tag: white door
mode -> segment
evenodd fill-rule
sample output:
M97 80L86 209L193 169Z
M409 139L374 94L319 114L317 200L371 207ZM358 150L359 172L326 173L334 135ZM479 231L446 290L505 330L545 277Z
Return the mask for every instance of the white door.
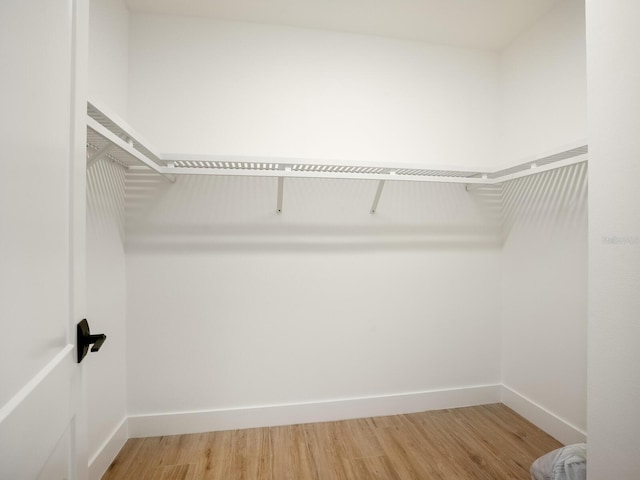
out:
M84 480L87 475L87 455L85 449L82 391L82 367L77 364L75 325L84 315L84 279L85 137L88 6L85 0L0 0L0 383L0 480L40 479L53 480L71 479Z

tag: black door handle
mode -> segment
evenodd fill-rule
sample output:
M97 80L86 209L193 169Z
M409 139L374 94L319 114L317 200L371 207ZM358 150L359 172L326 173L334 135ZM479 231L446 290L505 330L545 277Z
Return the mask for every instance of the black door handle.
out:
M77 328L77 349L78 347L77 360L79 364L88 353L89 345L93 345L91 349L92 352L98 352L106 339L106 334L99 334L91 335L89 325L86 319L84 319L78 323Z

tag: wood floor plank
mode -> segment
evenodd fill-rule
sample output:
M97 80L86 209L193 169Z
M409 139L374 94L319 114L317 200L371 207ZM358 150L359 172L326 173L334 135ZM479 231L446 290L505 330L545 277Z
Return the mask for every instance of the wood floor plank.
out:
M176 464L195 464L201 458L208 447L209 433L201 433L199 434L183 435L177 455L175 459Z
M103 479L115 478L126 478L126 474L132 470L134 464L138 459L137 454L145 439L137 438L128 440L115 459L111 464L103 476Z
M233 478L229 476L231 468L230 458L232 458L232 454L234 431L223 431L219 432L211 432L209 435L209 447L205 453L205 458L202 460L206 462L204 467L203 480L221 480Z
M270 434L267 428L256 429L238 430L234 436L232 451L232 461L229 478L240 480L256 479L265 480L271 480L271 458Z
M496 404L412 414L312 424L136 439L129 440L105 474L102 480L403 480L530 480L529 468L534 459L562 445L504 405Z
M451 420L449 416L443 417L442 412L436 415L424 415L418 414L403 416L397 420L402 422L402 430L414 437L416 446L415 455L422 455L432 468L431 478L454 479L466 478L465 472L469 461L464 456L451 432Z
M396 420L397 424L393 426L381 428L376 431L377 438L383 448L384 453L399 476L404 479L421 479L425 478L434 479L440 479L441 477L426 453L423 445L421 445L414 431L407 429L403 422L405 420L403 415L399 415Z
M386 456L378 456L376 457L363 457L352 460L354 476L353 480L403 480L394 469L389 460Z
M517 471L528 471L532 458L537 458L548 451L558 448L562 445L510 410L503 410L499 412L494 409L477 408L477 410L461 409L457 414L457 420L462 423L462 428L489 452L493 454L501 463ZM487 436L484 432L492 432L491 437Z
M343 441L341 441L340 432L340 424L343 422L325 422L327 423L303 425L306 440L315 471L319 479L324 480L347 480L353 477L352 467Z
M375 434L376 427L368 418L344 421L335 423L338 430L338 436L346 455L350 458L356 458L379 457L383 456L383 450Z
M271 428L273 453L272 466L272 476L274 480L320 480L324 478L319 476L305 437L304 426L300 425L293 425Z
M158 467L153 471L149 477L158 480L188 480L188 477L190 470L193 466L191 465L186 465L173 465Z

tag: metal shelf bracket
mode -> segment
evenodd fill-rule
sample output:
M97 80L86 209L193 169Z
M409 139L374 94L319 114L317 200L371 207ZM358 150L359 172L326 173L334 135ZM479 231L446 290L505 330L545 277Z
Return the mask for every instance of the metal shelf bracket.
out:
M108 153L113 147L113 143L108 143L102 147L92 155L91 155L87 161L87 167L86 165L87 170L97 163L101 158L108 154Z
M375 214L377 210L378 204L385 184L385 180L380 180L377 189L372 206L370 212L371 214Z
M283 201L283 199L284 177L278 177L278 182L277 203L277 212L278 214L282 213Z

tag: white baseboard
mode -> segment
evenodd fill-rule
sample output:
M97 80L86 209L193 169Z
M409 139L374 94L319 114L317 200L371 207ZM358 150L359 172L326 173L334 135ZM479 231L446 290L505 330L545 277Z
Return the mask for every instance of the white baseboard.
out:
M564 444L586 443L586 433L523 395L504 385L497 384L450 389L304 403L210 410L206 411L178 412L131 416L123 420L89 462L89 480L99 480L129 438L193 433L330 421L376 416L382 416L496 403L501 402Z
M450 389L379 396L354 398L294 404L263 406L174 413L166 413L130 416L128 420L130 438L228 430L341 420L374 416L381 416L478 405L500 402L501 386L497 384Z
M130 438L128 426L128 419L126 416L118 426L117 426L109 437L102 445L89 461L89 480L100 480L128 439Z
M504 385L503 384L501 399L502 403L516 412L565 445L580 443L585 443L587 436L586 432L566 421L523 395Z

